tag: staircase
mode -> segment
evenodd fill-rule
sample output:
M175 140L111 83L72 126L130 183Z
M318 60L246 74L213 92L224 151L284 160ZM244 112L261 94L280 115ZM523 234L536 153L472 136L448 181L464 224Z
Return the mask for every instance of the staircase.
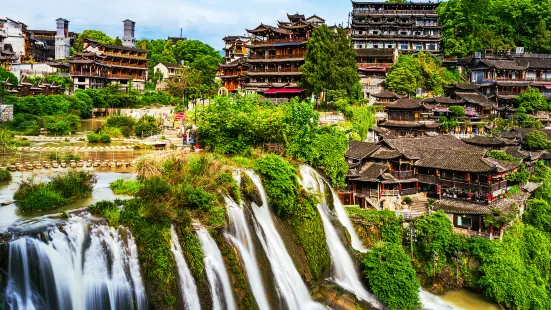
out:
M417 194L409 196L413 199L413 202L409 207L408 211L414 213L428 213L428 201L427 197L423 194L421 192Z

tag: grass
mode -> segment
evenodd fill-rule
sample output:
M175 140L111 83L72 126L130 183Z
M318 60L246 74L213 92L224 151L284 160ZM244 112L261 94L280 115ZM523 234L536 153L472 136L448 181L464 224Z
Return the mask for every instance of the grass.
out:
M35 182L34 178L23 180L14 196L15 203L18 209L24 212L33 211L41 211L54 209L68 204L77 198L87 197L91 196L93 188L97 181L97 179L95 175L87 171L71 170L67 172L54 175L49 182Z
M140 188L140 181L136 180L127 180L120 178L122 179L118 179L110 184L110 187L115 195L122 195L135 196L138 192Z
M0 182L12 181L12 175L10 171L6 169L0 169Z

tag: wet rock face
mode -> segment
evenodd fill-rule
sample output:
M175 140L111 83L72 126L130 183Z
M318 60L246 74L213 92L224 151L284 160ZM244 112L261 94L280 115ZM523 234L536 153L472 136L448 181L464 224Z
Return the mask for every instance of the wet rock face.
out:
M242 173L241 176L242 179L241 190L243 197L243 199L247 201L254 202L256 205L261 206L262 204L262 200L261 195L257 188L249 177L244 173Z

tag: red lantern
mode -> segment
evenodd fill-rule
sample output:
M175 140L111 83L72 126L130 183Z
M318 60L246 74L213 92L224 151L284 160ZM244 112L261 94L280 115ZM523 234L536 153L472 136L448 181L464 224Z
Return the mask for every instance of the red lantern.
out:
M491 182L491 178L492 180L491 176L488 176L488 182L490 185Z

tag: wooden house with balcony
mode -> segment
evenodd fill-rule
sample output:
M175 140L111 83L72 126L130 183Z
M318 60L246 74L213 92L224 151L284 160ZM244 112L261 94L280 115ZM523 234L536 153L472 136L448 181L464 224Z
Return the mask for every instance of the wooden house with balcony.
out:
M306 52L306 42L310 37L313 30L322 24L323 20L316 16L307 19L301 14L288 15L289 22L279 22L277 27L262 24L254 29L246 30L252 37L248 62L247 82L243 85L247 91L262 93L267 97L286 99L291 97L304 95L304 90L298 87L298 83L302 75L300 68L304 63L304 59Z
M140 90L144 89L147 78L148 65L147 50L130 47L100 44L93 40L87 39L84 44L84 52L80 53L76 53L73 57L69 58L68 62L71 66L70 72L73 79L75 89L101 88L107 84L116 83L123 85L128 85L132 81L132 87Z
M352 1L352 10L351 39L356 49L397 49L403 53L416 53L421 51L436 54L440 53L441 35L441 28L437 11L439 3L421 2L405 2L401 3L383 2L364 2Z
M225 88L230 92L236 92L243 89L243 86L247 77L248 69L249 66L246 58L241 58L232 62L220 65L220 69L221 73L220 77L223 83L223 87Z

